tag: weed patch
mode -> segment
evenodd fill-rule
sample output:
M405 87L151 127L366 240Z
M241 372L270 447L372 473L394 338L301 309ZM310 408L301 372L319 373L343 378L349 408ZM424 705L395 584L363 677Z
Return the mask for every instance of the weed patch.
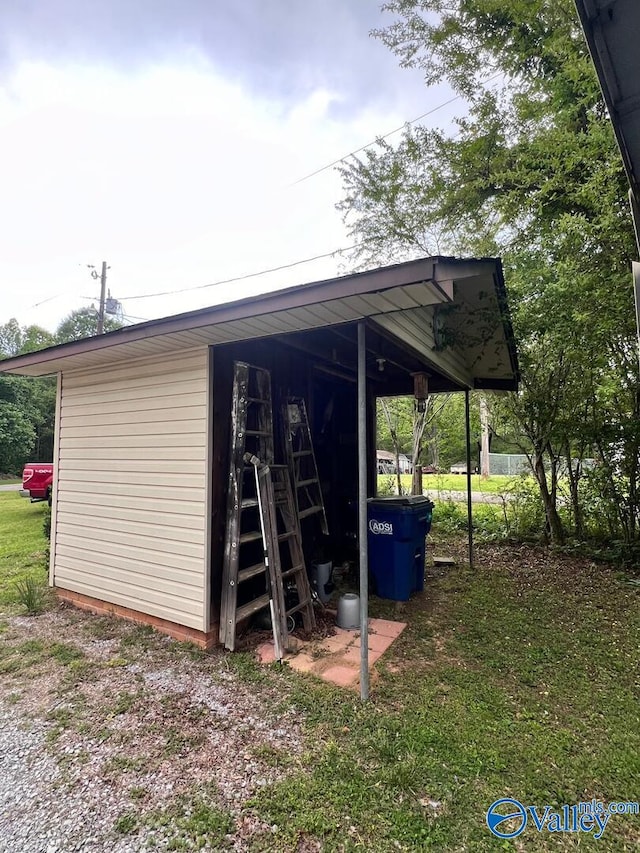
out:
M50 599L48 587L43 581L41 577L37 577L29 575L14 581L14 587L15 601L24 608L27 614L32 616L40 614L47 608Z
M204 848L217 851L227 849L231 846L228 836L233 828L233 822L230 815L215 803L205 789L202 793L180 796L172 806L145 816L145 825L151 829L162 828L164 837L168 839L166 850L200 850Z

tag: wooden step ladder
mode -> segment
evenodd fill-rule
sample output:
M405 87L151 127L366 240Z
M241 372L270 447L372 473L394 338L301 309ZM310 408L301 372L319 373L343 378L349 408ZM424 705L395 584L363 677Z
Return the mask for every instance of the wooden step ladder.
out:
M273 467L274 449L270 372L243 362L235 362L233 382L230 465L224 554L219 638L228 650L234 650L238 623L265 608L271 607L275 647L287 648L287 616L301 610L305 629L310 630L315 622L301 544L300 531L286 466ZM284 581L294 586L298 595L298 604L286 611ZM285 558L283 574L281 556Z
M246 456L255 457L267 466L274 461L273 419L270 375L269 371L241 362L234 362L231 422L231 440L223 571L219 639L230 651L235 648L237 624L268 606L274 594L277 613L284 612L284 600L280 594L281 584L275 582L273 555L270 563L271 577L267 576L254 464L246 460ZM274 501L266 493L264 505L267 510Z
M283 419L285 430L285 441L288 463L292 478L295 503L299 520L302 520L313 515L318 515L321 530L324 535L328 535L328 527L311 434L304 398L289 398L283 407Z

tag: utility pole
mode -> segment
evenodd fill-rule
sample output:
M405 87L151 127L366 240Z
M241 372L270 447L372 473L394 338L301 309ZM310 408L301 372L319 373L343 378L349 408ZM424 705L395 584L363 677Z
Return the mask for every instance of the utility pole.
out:
M104 334L105 306L106 290L107 268L107 262L103 260L100 279L101 281L101 289L99 310L98 314L97 333L99 335Z

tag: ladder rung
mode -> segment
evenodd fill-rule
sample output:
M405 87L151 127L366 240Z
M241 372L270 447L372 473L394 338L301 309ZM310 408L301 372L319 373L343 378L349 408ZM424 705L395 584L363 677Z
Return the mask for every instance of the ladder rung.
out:
M265 563L262 562L243 569L238 572L238 584L265 572L266 568Z
M258 436L267 437L271 436L271 432L264 430L259 430L245 429L245 436Z
M287 610L285 615L288 616L293 614L301 610L306 607L312 603L312 598L306 598L299 602L293 607L291 609Z
M311 456L313 451L309 450L303 450L301 451L295 451L291 454L295 458L299 458L305 456Z
M270 599L269 594L265 594L260 597L251 601L237 609L236 614L236 621L238 622L250 616L269 605Z
M255 403L266 405L270 405L270 400L262 398L259 398L251 396L246 396L248 397L244 398L248 401L246 402Z
M318 484L319 480L315 478L299 481L295 484L298 489L314 484Z
M241 503L242 509L245 509L259 506L257 498L244 498Z
M287 531L289 532L282 533L278 535L278 542L282 542L293 538L297 535L295 531Z
M298 564L285 571L280 574L283 579L291 576L305 569L302 564Z
M262 535L261 531L250 531L240 535L239 539L240 545L244 544L262 539Z
M322 511L322 506L313 506L303 510L299 512L299 519L303 519L314 514Z

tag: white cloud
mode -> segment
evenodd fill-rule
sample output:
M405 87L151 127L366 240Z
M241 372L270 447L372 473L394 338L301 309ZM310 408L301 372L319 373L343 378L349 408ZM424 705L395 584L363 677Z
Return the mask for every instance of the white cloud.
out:
M110 262L109 285L113 295L124 300L126 312L137 317L151 318L302 281L335 275L338 262L331 259L248 283L143 301L126 300L135 294L188 287L281 264L335 249L348 243L335 203L341 196L339 177L332 171L292 187L294 180L402 123L407 116L370 109L336 119L340 95L320 88L297 104L250 95L235 81L223 79L202 56L192 54L127 75L106 67L23 62L14 69L0 98L2 217L0 236L1 323L15 315L22 324L38 323L52 329L66 312L88 303L80 297L98 294L84 264ZM68 294L32 309L33 304L61 293Z

